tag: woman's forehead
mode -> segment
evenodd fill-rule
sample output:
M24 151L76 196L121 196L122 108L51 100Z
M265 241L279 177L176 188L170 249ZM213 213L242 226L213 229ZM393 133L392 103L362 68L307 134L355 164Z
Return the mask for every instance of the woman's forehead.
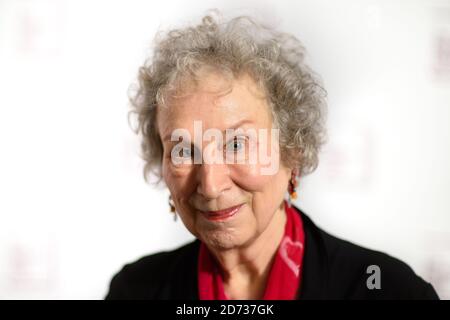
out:
M206 86L198 89L193 92L171 100L171 103L164 107L159 108L159 123L173 130L178 127L182 127L188 129L193 127L194 121L201 121L206 127L216 127L222 130L236 126L237 123L242 122L248 124L252 122L257 126L268 127L271 123L270 111L266 100L259 89L251 78L242 77L233 81L229 90L225 93L219 93L209 90L217 84L211 82L210 87ZM206 84L208 79L213 82L214 78L205 79Z
M267 107L267 102L262 91L250 77L241 77L232 81L227 87L217 85L216 81L216 77L204 79L202 84L201 84L191 91L184 90L182 94L169 99L170 103L163 107L159 107L158 112L171 118L179 116L184 118L191 116L189 115L207 117L214 114L227 115L233 117L233 113L247 114L258 113L263 113L263 111L269 111Z

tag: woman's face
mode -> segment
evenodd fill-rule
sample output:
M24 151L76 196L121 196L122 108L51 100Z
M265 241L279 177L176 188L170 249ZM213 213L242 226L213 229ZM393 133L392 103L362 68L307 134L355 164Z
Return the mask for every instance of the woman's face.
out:
M291 171L279 162L278 136L272 136L272 119L268 104L254 81L247 75L233 80L231 90L218 94L218 90L225 84L224 78L216 74L210 74L203 78L200 84L187 95L171 99L166 107L159 107L157 122L164 150L162 169L163 178L169 188L177 211L188 230L195 236L210 246L227 249L248 245L265 231L277 211L283 208L283 201ZM184 138L171 140L171 135L178 129L184 129ZM216 136L207 135L208 131L222 132L222 144ZM265 156L270 155L271 163L261 161L261 151ZM273 168L276 161L275 170L263 170L269 167ZM265 129L267 139L261 134ZM194 159L195 152L201 156ZM227 129L240 129L232 130L225 134Z

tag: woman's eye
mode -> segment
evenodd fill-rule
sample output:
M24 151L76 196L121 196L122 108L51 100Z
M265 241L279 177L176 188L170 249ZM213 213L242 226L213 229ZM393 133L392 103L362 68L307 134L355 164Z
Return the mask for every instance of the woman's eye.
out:
M230 141L227 145L227 151L235 152L239 151L244 147L245 143L245 138L241 137L235 137L234 139Z
M190 147L183 147L180 151L180 157L185 158L191 158L192 154L191 149Z

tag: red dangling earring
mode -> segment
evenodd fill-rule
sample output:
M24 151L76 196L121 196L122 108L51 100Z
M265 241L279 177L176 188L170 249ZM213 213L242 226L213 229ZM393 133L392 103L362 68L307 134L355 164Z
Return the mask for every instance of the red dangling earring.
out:
M174 221L178 220L177 219L177 216L176 209L174 205L174 203L172 199L171 195L169 195L169 201L170 211L174 216Z
M291 201L297 199L297 195L296 188L298 185L297 177L298 173L298 171L297 169L293 169L291 173L291 178L289 181L288 189L289 197L289 203L290 205Z

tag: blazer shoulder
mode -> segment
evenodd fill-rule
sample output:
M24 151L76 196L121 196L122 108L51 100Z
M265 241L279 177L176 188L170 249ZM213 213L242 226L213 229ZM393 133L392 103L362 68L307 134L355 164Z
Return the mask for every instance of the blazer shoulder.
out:
M329 284L333 289L332 292L341 292L343 298L380 299L438 299L436 292L430 284L417 275L409 265L402 261L394 257L380 251L369 249L331 235L326 232L321 230L322 235L327 248L327 255L330 273ZM338 290L338 288L345 288L345 290Z
M196 249L198 245L198 239L173 250L169 251L164 251L152 254L142 257L135 261L124 265L119 272L114 275L110 283L108 292L105 298L106 300L123 299L153 299L166 281L170 281L171 277L176 270L179 262L193 257L193 253Z

